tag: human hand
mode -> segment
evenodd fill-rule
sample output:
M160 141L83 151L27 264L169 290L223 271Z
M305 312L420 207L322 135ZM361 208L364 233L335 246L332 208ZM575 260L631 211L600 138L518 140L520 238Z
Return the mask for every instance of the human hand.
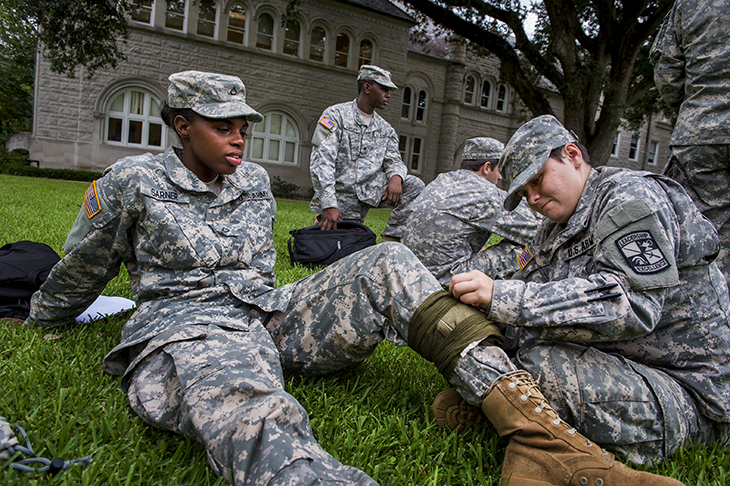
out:
M488 309L492 302L494 286L494 280L478 270L474 270L467 273L458 274L453 276L449 285L449 290L455 298L465 304L474 305L482 309Z
M397 205L401 201L402 195L402 180L400 176L394 175L390 180L386 188L385 194L382 199L387 201L387 206L392 207Z
M342 217L340 212L339 212L338 208L328 208L323 211L322 216L321 230L337 229L337 223L342 221Z

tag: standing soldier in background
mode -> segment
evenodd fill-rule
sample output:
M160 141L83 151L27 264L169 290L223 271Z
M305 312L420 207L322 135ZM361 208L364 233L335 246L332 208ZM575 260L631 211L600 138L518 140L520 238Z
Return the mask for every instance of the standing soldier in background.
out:
M313 148L310 160L310 172L315 193L309 208L318 213L317 219L323 230L335 229L340 221L363 222L369 209L373 207L392 207L392 213L383 232L383 241L400 241L409 211L409 205L423 190L424 184L421 180L407 173L407 169L401 159L396 132L375 110L385 108L390 98L390 89L397 89L389 72L376 66L364 65L360 70L358 78L358 95L355 100L328 107L319 119L312 140Z
M719 233L721 247L717 262L726 279L730 281L730 8L727 0L678 0L667 16L651 50L651 60L655 68L655 82L663 98L678 114L675 126L670 142L671 156L664 173L682 184L702 213L712 221Z
M406 226L403 243L410 249L444 286L448 286L452 275L477 269L495 278L508 278L519 270L518 257L525 246L533 240L539 221L534 212L524 203L511 213L502 208L506 193L495 185L502 179L498 166L504 145L497 140L485 137L468 139L464 147L461 169L441 174L431 182L415 201ZM503 238L500 242L484 249L485 245L493 233Z

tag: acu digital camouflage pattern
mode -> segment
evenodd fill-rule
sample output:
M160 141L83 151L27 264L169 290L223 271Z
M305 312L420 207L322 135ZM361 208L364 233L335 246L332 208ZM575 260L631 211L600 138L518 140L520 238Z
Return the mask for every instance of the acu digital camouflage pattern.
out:
M499 160L504 149L504 144L492 138L486 137L479 137L466 140L462 156L462 160Z
M414 203L405 230L403 242L435 276L442 285L448 286L452 275L477 269L494 278L508 278L519 269L517 258L527 244L531 242L540 221L530 208L522 203L514 212L507 212L503 207L505 192L472 171L463 169L441 174L427 186ZM503 237L502 241L480 252L493 233Z
M0 416L0 461L7 461L11 459L14 454L12 451L19 443L10 425L5 418Z
M424 183L416 177L409 175L398 150L398 137L391 126L375 111L371 122L367 123L354 101L328 107L320 118L312 139L313 147L310 162L310 172L315 193L310 204L310 210L320 213L329 208L338 208L343 219L362 223L370 207L385 207L386 203L382 199L389 181L395 175L401 176L403 190L401 202L392 211L383 234L400 238L409 212L409 205L423 189Z
M397 85L394 84L391 79L391 73L385 69L372 65L363 65L360 69L357 80L360 81L374 81L383 86L392 89L398 89Z
M651 59L655 67L655 80L662 97L678 114L670 142L672 155L664 173L682 184L700 209L715 225L720 235L721 251L717 261L726 278L730 282L730 69L730 11L726 0L687 1L678 0L666 18L651 50Z
M218 197L181 163L173 148L163 154L128 157L117 162L86 192L99 206L91 218L83 206L67 240L64 256L32 299L30 322L49 328L72 323L117 274L122 263L127 267L137 308L122 330L121 341L105 358L106 370L123 375L121 385L126 389L131 407L144 421L203 443L213 471L240 485L350 484L371 485L374 481L356 468L342 465L319 446L313 436L306 412L284 389L283 371L300 374L319 374L358 366L384 337L403 346L409 321L421 301L442 287L405 246L388 242L354 254L303 280L275 289L272 230L276 208L265 169L245 162L232 175L223 175L222 191ZM462 374L491 380L467 359Z
M523 271L524 280L495 281L489 319L528 330L535 337L522 343L516 357L516 364L536 377L550 404L585 436L633 462L652 462L671 455L690 438L696 445L727 436L730 426L730 339L728 286L713 260L718 250L717 234L677 183L661 176L612 168L592 170L572 218L564 225L545 220L536 237L533 250L534 258Z
M259 122L263 120L263 116L246 103L246 89L243 83L238 77L197 71L186 71L173 74L168 78L171 83L168 89L168 105L173 108L188 108L205 117L219 119L246 116L249 122Z
M552 150L578 141L576 135L564 128L556 118L550 115L542 115L531 120L524 124L513 134L505 148L499 163L499 168L505 183L509 186L503 207L510 212L518 205L520 198L517 192L539 172L549 157Z

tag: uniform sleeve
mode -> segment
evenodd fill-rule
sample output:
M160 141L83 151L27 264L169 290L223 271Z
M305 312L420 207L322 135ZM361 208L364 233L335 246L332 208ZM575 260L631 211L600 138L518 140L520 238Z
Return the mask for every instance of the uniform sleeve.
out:
M396 134L391 126L391 133L386 150L383 163L383 168L389 180L396 175L400 176L402 181L405 181L408 171L400 155L398 139Z
M327 109L320 118L315 129L312 141L313 147L310 159L310 174L315 195L313 199L319 201L320 210L338 207L336 198L335 185L335 172L337 156L342 136L342 127L340 118L336 116L333 110Z
M645 190L646 199L627 199L610 193L603 200L619 199L622 203L611 205L599 212L596 233L597 242L589 266L594 272L578 277L549 281L539 272L533 272L527 282L512 280L495 282L493 298L489 318L508 325L525 328L541 339L556 341L583 342L628 340L652 332L661 318L665 295L670 288L679 284L679 277L675 258L679 237L679 229L676 216L667 204L659 204L658 208L650 209L643 200L668 201L660 189L656 192ZM637 187L637 192L647 187Z
M118 274L125 253L130 252L126 228L122 227L123 220L122 213L122 191L113 173L109 173L90 186L79 214L66 242L65 249L69 250L66 256L54 266L48 278L32 298L29 320L43 327L55 327L75 323L75 318L83 312L101 293L108 282Z
M681 31L676 5L666 17L658 33L650 52L650 58L654 68L655 84L665 102L677 112L684 99L685 69L685 58L680 39Z

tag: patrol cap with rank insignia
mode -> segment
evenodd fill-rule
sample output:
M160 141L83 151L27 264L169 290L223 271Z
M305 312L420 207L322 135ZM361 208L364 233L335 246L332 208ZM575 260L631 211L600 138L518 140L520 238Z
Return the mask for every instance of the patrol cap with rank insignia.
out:
M377 66L369 65L363 65L360 69L357 81L374 81L383 86L393 89L399 89L392 81L390 72Z
M533 178L542 168L552 151L569 143L575 143L579 141L572 132L567 130L556 118L550 115L543 115L530 120L519 128L507 143L499 163L504 182L510 185L503 205L506 210L511 211L518 206L520 198L517 192Z
M263 116L246 103L246 89L240 78L234 76L196 71L191 70L173 74L169 76L169 83L167 104L172 108L188 108L205 117L217 119L245 116L249 122L257 123L263 120Z

